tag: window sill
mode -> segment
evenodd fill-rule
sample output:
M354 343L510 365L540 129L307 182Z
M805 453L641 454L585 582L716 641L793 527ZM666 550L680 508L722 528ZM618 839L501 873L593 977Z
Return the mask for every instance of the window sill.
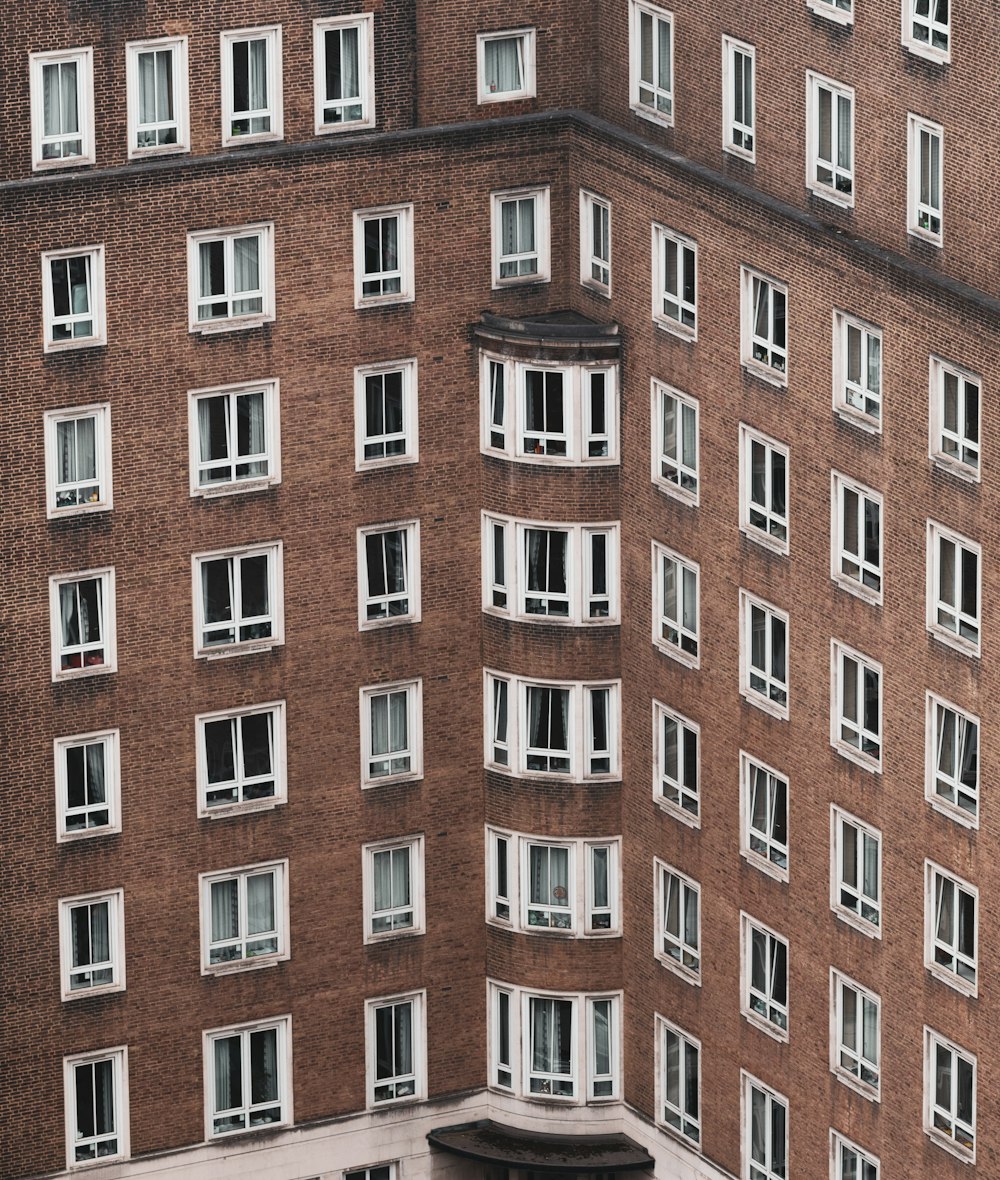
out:
M754 377L776 387L786 388L788 383L787 373L775 369L771 366L763 365L751 359L744 357L742 361L742 367L749 376Z
M514 454L490 448L481 448L481 454L513 463L570 468L618 466L619 462L617 455L599 456L580 458L530 453L520 453Z
M831 1066L831 1071L837 1080L870 1102L880 1104L880 1090L878 1086L873 1086L860 1080L857 1076L837 1066Z
M518 91L506 91L501 93L489 92L480 92L477 98L477 105L487 105L536 98L535 90L522 89Z
M787 539L783 541L774 537L760 529L744 522L740 527L741 533L749 540L760 547L780 556L787 556L789 552L789 543Z
M359 622L359 631L363 632L376 631L402 625L415 624L420 622L420 614L413 613L389 618L369 620L365 619Z
M839 589L872 606L882 607L883 603L883 596L881 591L875 591L846 576L833 574L831 578L833 582Z
M915 239L927 243L938 248L943 248L943 234L940 233L936 234L913 225L907 226L907 235Z
M423 936L425 932L424 927L415 927L377 933L367 931L364 938L364 945L369 946L390 943Z
M108 675L117 672L117 664L106 664L99 666L95 666L53 671L52 676L52 683L64 682L98 676Z
M772 861L767 859L747 848L741 848L740 853L749 866L783 884L787 883L789 879L789 872L787 868L782 868Z
M609 285L598 282L598 281L585 278L581 278L581 285L585 288L604 298L611 299L611 290Z
M777 719L787 721L789 716L789 709L787 704L782 706L757 692L741 686L741 695L747 704Z
M697 342L697 326L688 327L669 317L655 314L652 318L655 325L661 330L687 343L693 344Z
M48 507L47 512L47 518L51 521L112 511L112 504L109 500L59 508Z
M370 308L388 307L413 303L415 299L415 292L402 292L385 295L362 297L355 297L355 310L364 310Z
M501 774L509 778L535 780L548 783L564 783L583 786L603 786L609 784L620 784L622 775L617 769L607 774L584 776L570 772L558 772L535 770L513 769L509 766L497 763L485 762L483 767L489 772Z
M782 1029L759 1016L755 1013L746 1009L742 1009L742 1015L747 1022L779 1043L789 1043L789 1034L787 1029Z
M58 170L92 165L96 165L96 157L93 153L76 157L61 158L54 160L32 159L32 171L38 173L48 172Z
M404 466L416 465L420 459L416 453L408 453L381 459L363 460L356 462L355 470L360 473Z
M979 830L979 822L978 811L975 815L954 804L949 803L940 797L937 793L925 793L927 801L932 809L953 822L972 830Z
M652 483L661 493L678 502L694 508L698 507L700 503L700 496L698 491L690 492L680 488L675 484L669 481L653 478Z
M855 204L855 197L853 191L849 194L843 193L833 187L825 185L817 181L807 181L806 188L813 196L830 204L846 210L853 209Z
M426 1100L423 1095L417 1093L400 1097L376 1101L369 1099L367 1109L371 1115L383 1110L392 1110L398 1108L418 1104Z
M492 290L500 290L510 288L520 288L545 285L551 283L551 275L537 272L533 274L516 276L508 278L502 278L494 274L492 282Z
M224 148L237 148L248 145L254 145L262 143L268 143L281 142L284 138L283 129L244 135L223 135L221 142Z
M937 1130L925 1128L925 1133L933 1143L966 1164L975 1164L976 1158L974 1149L965 1148L955 1143L953 1139L947 1137Z
M655 1124L659 1129L669 1137L686 1147L688 1151L692 1152L700 1156L703 1155L703 1149L700 1140L692 1138L668 1123L661 1120Z
M935 453L930 456L932 467L951 475L967 484L978 485L981 481L981 475L978 468L973 468L966 464L962 464L939 453Z
M199 818L216 819L228 818L240 814L250 814L273 810L277 806L284 804L286 800L282 798L269 798L221 805L210 808L200 808L198 814Z
M732 157L752 165L756 162L755 155L755 151L748 151L731 143L727 143L723 145L723 152Z
M847 424L874 435L882 435L882 425L880 419L874 419L870 416L857 411L850 407L842 404L837 404L834 408L834 414Z
M377 789L383 786L402 784L421 781L423 777L422 771L418 770L404 773L384 776L372 779L363 779L361 785L363 790Z
M831 910L838 919L872 940L881 940L882 936L881 926L877 926L862 918L853 911L836 906L831 906Z
M981 644L966 640L948 630L943 629L934 624L928 623L926 629L932 638L944 646L972 659L979 660L981 655Z
M836 753L870 773L880 775L882 771L882 758L876 759L859 751L854 746L834 740L830 743Z
M663 953L654 953L654 957L661 966L691 986L701 987L702 983L701 972L685 967L670 956Z
M217 1143L228 1143L232 1141L255 1136L265 1135L271 1132L287 1130L292 1124L283 1114L281 1120L248 1128L243 1128L227 1132L210 1134L206 1141L206 1145Z
M194 487L191 491L191 497L208 500L220 498L247 493L259 492L280 484L280 475L266 477Z
M854 22L853 12L846 12L820 0L807 0L807 7L818 15L834 23L844 26L851 26Z
M53 341L47 338L42 349L45 355L53 355L64 352L77 351L81 349L105 347L107 343L106 336L100 335L65 341Z
M934 962L925 962L925 966L931 976L939 982L952 990L972 999L978 999L978 981L970 982Z
M579 618L536 614L511 613L491 606L485 606L482 613L511 622L523 624L550 626L564 628L598 629L619 626L621 621L617 614L583 619Z
M669 114L644 105L637 102L632 102L629 107L637 117L664 127L674 127L674 113L672 109Z
M653 638L653 646L664 655L683 666L696 670L700 668L700 654L692 655L683 651L678 646Z
M274 321L275 317L273 313L264 313L256 315L236 318L232 317L215 320L195 321L189 322L189 333L209 336L234 331L240 331L253 329Z
M202 976L227 976L272 967L283 961L287 961L290 957L288 952L280 952L275 954L225 963L203 965L201 971Z
M901 43L904 49L910 54L938 65L945 65L950 64L951 58L950 50L940 50L916 41L904 39Z
M129 148L128 155L128 160L143 160L165 156L171 156L190 153L191 148L189 143L178 144L152 148Z
M357 130L371 130L376 126L374 114L367 114L359 119L336 123L315 123L314 130L315 135L334 135L346 133Z
M79 841L113 835L120 834L122 829L120 824L89 828L74 832L60 831L57 835L57 843L74 843Z
M126 988L125 983L115 983L89 988L77 989L69 992L63 991L62 998L63 1003L70 1003L82 999L86 999L124 992Z
M687 811L677 804L658 794L653 796L655 805L666 814L693 829L701 829L700 814Z
M276 646L282 646L283 640L273 638L267 640L228 644L210 648L199 648L196 652L196 658L212 661L230 658L243 655L264 653L270 651Z

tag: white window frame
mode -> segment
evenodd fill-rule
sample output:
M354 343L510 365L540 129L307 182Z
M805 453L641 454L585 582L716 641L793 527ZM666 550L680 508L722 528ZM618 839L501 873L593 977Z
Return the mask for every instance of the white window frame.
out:
M925 966L934 977L953 989L973 998L977 997L980 973L979 890L975 887L929 859L925 861ZM949 909L951 935L939 936L940 918L938 900L941 887L950 886L951 904L942 900L941 904ZM963 946L960 918L962 909L969 904L972 906L972 949ZM954 966L947 965L950 958Z
M854 17L853 6L853 0L806 0L807 6L816 13L838 24L847 25L853 24ZM841 1180L838 1175L837 1180Z
M703 948L701 932L702 922L701 889L698 883L678 869L654 857L654 895L655 901L654 958L666 968L688 983L701 986ZM666 903L668 888L672 897L676 891L677 930L668 929L668 915ZM693 922L689 920L693 909Z
M426 990L420 990L367 1000L365 1004L366 1082L366 1106L370 1110L419 1101L427 1097L426 1008ZM410 1055L413 1066L412 1075L412 1092L384 1098L376 1098L376 1088L402 1084L397 1079L408 1079L412 1074L395 1074L382 1079L376 1078L377 1041L376 1027L377 1013L380 1009L407 1004L411 1005L410 1027L411 1031Z
M842 920L870 938L881 939L883 922L882 903L882 832L831 803L831 885L830 902L832 911ZM876 897L865 891L865 851L870 841L875 846L877 865ZM845 825L855 830L854 862L849 868L855 879L853 883L845 878L846 852L843 832ZM857 899L856 908L843 902L844 892ZM866 909L875 915L875 920L865 914Z
M835 639L831 639L831 718L830 741L834 749L844 757L873 773L881 773L884 755L884 670L880 663ZM877 731L868 727L866 715L865 681L868 673L877 677L878 696L877 707ZM854 701L846 699L845 669L846 660L856 664ZM856 743L844 734L845 728L856 736ZM854 715L845 714L845 705L850 706Z
M51 637L51 669L53 682L117 672L115 569L103 568L62 575L52 575L49 580L50 631ZM62 668L63 654L60 603L60 587L69 584L79 584L92 581L98 583L100 600L99 617L103 656L102 663L87 664L88 653L82 650L87 644L70 645L70 649L78 646L81 661L79 666Z
M422 754L423 750L422 733L422 679L409 680L364 687L360 689L361 728L361 788L374 788L389 784L419 780L423 775ZM376 754L372 748L373 725L372 708L375 699L405 692L407 739L405 752L389 750ZM404 756L409 760L409 769L380 775L372 774L372 762L390 762Z
M356 309L406 303L415 301L414 248L414 209L413 202L395 205L355 210L353 214L354 276L354 305ZM365 271L365 233L367 223L389 221L396 220L396 241L397 267L369 272ZM399 290L383 290L383 284L398 278ZM365 283L378 283L381 290L371 293L364 293Z
M916 10L918 0L902 0L902 31L901 44L911 53L940 64L948 64L951 60L951 47L953 31L950 18L945 22L938 21L935 16L940 0L930 0L930 7L927 15L918 17ZM940 40L942 27L944 31L943 35L946 45L933 45L935 26ZM927 34L926 40L915 35L915 28L918 24Z
M113 507L111 406L108 402L45 412L44 417L46 491L46 514L49 519L68 516L110 511ZM59 456L58 431L60 424L80 421L91 418L94 422L95 479L91 480L78 479L71 484L60 485L58 479L58 466ZM72 493L83 484L90 486L96 485L96 496L85 501L60 505L58 501L61 487L67 487Z
M830 972L830 1070L838 1079L870 1101L880 1102L881 1058L881 998L850 977L831 967ZM853 1045L845 1038L845 1025L847 993L853 993L855 1028ZM874 1007L874 1044L869 1043L865 1013Z
M240 1134L254 1133L292 1125L294 1121L292 1083L292 1015L284 1015L263 1020L212 1029L203 1031L203 1054L205 1142L219 1141ZM278 1106L280 1115L276 1121L215 1132L213 1125L216 1113L214 1105L216 1088L215 1083L214 1041L236 1036L241 1038L241 1080L243 1093L247 1099L240 1111L246 1115L248 1124L252 1118L251 1105ZM256 1033L268 1032L274 1030L276 1035L277 1096L273 1103L252 1104L252 1090L247 1081L249 1061L249 1038Z
M772 384L784 387L788 382L788 286L744 265L741 269L741 354L743 367L752 374ZM755 283L762 299L766 298L767 335L758 335L756 331L756 318ZM775 314L775 296L780 296L784 307L784 319ZM784 323L784 343L779 343L776 331L779 321Z
M884 502L881 493L835 471L831 471L831 578L844 590L868 602L879 604L883 602L884 573L883 566L884 542ZM878 518L877 540L878 562L873 562L868 555L867 530L870 503ZM857 550L848 549L847 530L849 522L855 527ZM856 498L856 511L852 514L848 512L847 494Z
M221 83L221 141L223 146L240 146L244 144L282 140L283 134L282 25L278 24L221 31L220 36ZM268 95L268 106L254 111L266 111L271 126L265 131L238 133L232 129L238 113L234 108L233 46L238 42L265 41L265 53ZM265 116L249 112L239 113L241 117L251 120Z
M72 49L29 54L31 117L32 169L38 171L95 164L94 92L93 47L83 47ZM79 134L69 133L58 138L80 140L81 150L77 155L44 159L44 70L46 66L58 66L76 64L76 94Z
M701 1105L701 1042L659 1014L655 1014L655 1047L656 1111L655 1120L658 1125L693 1150L700 1153L702 1124ZM667 1036L677 1039L676 1082L671 1086L669 1053L667 1047ZM696 1111L692 1114L687 1108L687 1092L693 1077ZM671 1089L676 1092L676 1100L669 1097Z
M274 224L269 222L188 233L189 332L205 334L254 328L275 319L274 261ZM259 286L256 292L236 292L234 284L234 244L237 239L253 238L258 240L257 255ZM223 242L225 281L225 290L217 295L200 296L200 245ZM232 304L260 297L261 310L199 320L199 301L219 303L226 302L232 312Z
M879 1180L880 1172L880 1160L866 1149L862 1148L835 1130L831 1129L831 1163L830 1180L850 1180L850 1176L857 1180ZM849 1177L844 1168L844 1156L848 1153L854 1157L853 1162L855 1166Z
M419 622L421 618L420 535L420 520L392 522L360 527L357 531L358 593L358 620L359 630L367 630L402 624ZM399 614L387 614L382 617L368 618L369 604L385 598L387 611L392 594L368 596L367 588L366 537L374 535L387 534L393 532L404 533L405 549L405 571L407 612Z
M288 858L282 860L199 874L200 919L201 933L201 972L202 976L228 974L272 966L290 958L289 935L290 925L289 916ZM248 925L247 879L252 876L260 876L271 873L273 879L274 935L277 945L277 950L211 963L212 938L212 884L233 880L237 881L240 932L236 937L244 946L251 937Z
M362 845L363 879L363 940L365 944L421 935L425 932L424 900L425 896L424 877L424 834L410 835ZM398 852L405 849L407 853L409 902L407 906L392 906L391 911L376 909L375 886L375 866L377 854ZM388 912L391 921L396 912L405 909L409 910L410 924L378 931L374 929L376 919Z
M255 491L281 483L279 381L269 380L189 390L189 464L191 496L209 498ZM228 399L227 420L227 442L231 453L227 462L234 471L243 461L267 465L265 473L219 480L202 484L200 478L202 466L199 409L201 400L223 397ZM241 395L262 393L263 408L264 450L248 459L232 452L237 442L237 400ZM211 465L221 468L225 461L217 460Z
M833 409L842 419L866 431L878 434L882 433L884 369L881 329L843 311L835 310L833 314ZM851 341L857 339L857 361L851 362ZM872 364L877 371L876 386L872 386Z
M740 750L740 782L741 854L749 863L766 874L780 881L787 881L789 874L790 787L788 777L765 763L761 759ZM765 804L767 831L753 827L753 789L755 771L764 776ZM775 833L776 801L782 788L784 792L785 838L782 842Z
M492 260L492 288L495 290L510 286L549 282L551 278L550 232L550 189L548 185L491 192ZM503 253L502 212L505 203L533 200L533 225L534 251L518 251L508 255ZM502 275L502 267L514 261L520 269L520 261L535 256L535 267L533 271L508 275Z
M418 463L419 457L418 426L418 360L412 357L402 360L357 366L354 371L355 403L355 470L360 471L377 468ZM402 428L398 431L385 430L384 414L382 434L367 435L367 385L369 378L387 377L399 373L401 393L401 408ZM402 451L367 457L365 452L368 445L385 447L393 443L402 444Z
M338 133L357 129L374 127L376 123L376 93L374 69L373 13L365 13L341 17L318 19L313 22L314 76L314 130L317 135ZM342 109L349 103L347 99L327 99L326 94L326 33L357 29L358 55L358 82L359 96L348 105L361 107L361 114L359 118L325 122L326 106L331 104Z
M120 731L118 728L57 738L53 742L57 829L57 842L67 842L121 832L120 797ZM71 830L67 823L69 808L67 758L70 750L97 744L103 745L104 785L105 801L99 808L108 812L108 823ZM94 804L85 805L84 818L94 809ZM83 760L86 769L87 757L84 751Z
M742 1169L742 1180L783 1180L787 1177L788 1149L789 1104L788 1099L746 1071L741 1069ZM758 1092L765 1100L765 1161L755 1162L752 1157L752 1098L754 1090ZM779 1161L775 1161L773 1140L774 1111L775 1104L784 1111L784 1140ZM771 1166L777 1162L780 1170Z
M924 1033L924 1131L932 1142L966 1163L974 1164L976 1160L977 1057L925 1025ZM957 1108L958 1098L957 1065L961 1061L971 1072L972 1118L959 1121ZM948 1106L939 1105L937 1099L936 1059L940 1050L951 1056Z
M188 66L188 36L172 36L126 43L128 155L131 159L189 152L191 147L189 119ZM148 127L159 131L161 124L140 124L140 96L139 59L142 54L171 52L171 88L174 118L169 121L176 129L176 143L139 146L138 139L140 133Z
M806 187L820 198L843 207L853 207L855 202L856 180L856 166L854 126L856 101L854 88L807 69L806 76L807 141ZM827 95L829 118L829 158L821 155L823 148L822 120L823 116L822 97ZM849 109L847 138L847 145L841 143L839 112L842 103L846 103ZM846 148L847 164L840 162ZM828 173L829 179L821 178Z
M740 1010L745 1019L751 1024L776 1040L787 1043L789 1037L790 965L790 950L788 940L766 925L741 910L741 951ZM754 931L764 937L767 953L765 990L754 989L752 982L752 952ZM784 985L785 1003L775 997L777 978L774 969L776 961L771 949L776 943L784 946L785 970ZM754 1001L777 1015L778 1020L772 1020L769 1015L757 1011L752 1005ZM785 1024L780 1023L783 1015Z
M930 358L929 388L930 392L930 426L929 453L934 462L960 478L979 483L982 459L981 436L983 384L981 376L932 354ZM947 387L953 383L955 394L955 420L953 424L948 422ZM969 398L974 398L974 437L970 432Z
M657 805L691 827L700 827L700 810L701 730L699 725L671 707L653 699L653 798ZM671 775L667 767L666 727L669 722L674 726L676 733L676 773ZM685 747L690 741L694 746L694 783L689 782L684 764L686 759Z
M790 703L789 673L790 669L789 617L787 613L741 588L739 592L740 614L740 692L748 703L780 719L788 719ZM753 664L753 617L755 611L763 612L764 622L765 663L763 667ZM784 650L784 675L783 679L774 668L775 625L783 626L785 635Z
M982 769L980 757L981 723L979 717L928 691L927 696L927 729L925 795L931 807L966 827L978 829ZM951 730L950 753L951 767L941 767L943 739L943 727ZM965 780L963 763L968 762L974 746L975 781L972 785ZM965 805L959 801L960 796L966 799ZM951 714L950 722L944 714ZM938 790L939 783L945 788Z
M674 18L671 12L641 0L630 0L629 8L630 80L630 107L637 116L668 126L673 126L675 115L675 79ZM641 21L644 16L653 22L651 44L658 46L657 28L660 21L668 26L669 34L668 85L662 86L656 76L662 74L658 50L651 64L653 78L642 80L641 42ZM643 91L649 96L644 99Z
M665 655L690 668L700 668L701 646L700 623L700 565L654 541L652 545L652 600L654 604L652 641L654 646ZM668 616L664 580L668 566L673 566L676 604L676 617ZM692 613L694 617L694 627L684 620ZM693 613L688 609L693 605L688 602L689 593L694 596ZM693 590L685 589L693 584Z
M944 132L942 126L909 112L907 118L908 170L907 203L907 234L939 246L943 245ZM937 191L937 204L933 200L935 187Z
M196 716L197 815L201 818L219 818L242 812L269 810L286 802L287 765L286 760L286 706L283 700L235 709L229 709ZM270 714L271 776L274 781L274 794L259 799L243 798L247 777L260 777L246 775L242 750L243 738L238 723L243 717ZM234 757L234 778L232 782L239 797L235 800L212 805L208 803L208 777L206 728L209 723L222 721L237 722Z
M60 959L61 998L65 1002L126 990L124 890L117 889L59 899ZM111 970L110 982L91 984L75 988L71 985L74 974L87 975L86 965L74 969L72 955L72 910L85 906L90 907L106 904L108 920L108 960L100 960L100 970Z
M671 334L693 343L697 341L697 244L695 240L654 222L651 228L652 240L652 316L654 323Z
M697 507L700 501L700 410L698 400L657 379L651 378L651 438L653 443L651 457L651 481L664 493L682 502ZM668 413L673 418L673 440L668 439L667 424ZM693 429L686 434L685 422L693 422Z
M982 578L983 560L982 547L977 543L932 520L927 521L927 607L926 624L928 632L940 642L967 655L979 657L981 653L983 610ZM954 599L952 603L941 595L942 545L954 546L953 585L949 589ZM975 580L976 614L964 609L966 593L964 564L966 553L974 557L976 565ZM942 615L954 620L954 628L941 621Z
M98 245L41 252L43 324L43 352L52 353L81 348L104 346L107 342L105 276L105 253L103 244ZM85 258L88 272L87 290L89 306L86 313L71 313L57 317L52 282L52 263L76 258ZM90 320L92 330L89 335L58 340L53 337L56 326L67 326L71 331L79 319Z
M755 47L729 36L722 36L723 100L723 150L751 163L755 163L755 115L756 101L755 88L756 74ZM749 68L749 121L746 117L747 97L747 72ZM738 63L737 58L743 58L742 63Z
M66 1159L66 1168L70 1170L128 1159L130 1154L128 1047L124 1045L63 1058L64 1116ZM94 1066L110 1060L112 1072L113 1112L115 1127L114 1138L117 1150L99 1155L100 1140L108 1135L80 1136L77 1121L76 1067ZM94 1143L95 1155L88 1159L77 1159L76 1155L80 1142L84 1137Z
M612 224L611 201L581 188L580 193L580 278L581 284L610 299L611 293L611 262Z
M494 103L534 97L536 93L535 44L535 27L525 27L477 34L477 104ZM517 55L521 74L521 87L500 92L489 81L487 76L486 49L488 42L515 40L519 46Z
M266 651L284 644L283 581L283 542L277 542L192 554L192 593L194 621L194 658L214 659ZM271 635L258 638L239 639L238 631L247 625L242 616L236 617L235 609L239 596L234 575L232 582L231 618L228 622L235 634L231 643L205 644L203 635L206 630L225 629L227 621L212 624L205 621L205 607L200 567L203 562L224 560L235 562L261 556L267 556L267 586L270 610L267 616L260 616L270 624Z
M790 450L788 446L741 423L739 429L740 439L739 462L740 510L740 531L755 543L780 554L788 554L790 545ZM764 462L764 503L758 503L754 498L754 477L753 454L755 448L763 448ZM779 459L783 461L784 479L784 512L780 511L775 499L777 487L775 472Z

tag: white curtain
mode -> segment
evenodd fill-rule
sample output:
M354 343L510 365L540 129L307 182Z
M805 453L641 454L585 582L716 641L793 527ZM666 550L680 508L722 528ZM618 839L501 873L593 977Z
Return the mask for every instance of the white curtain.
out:
M94 804L106 802L105 773L105 747L103 742L95 742L86 745L86 775L87 785L85 801Z
M242 1095L240 1036L218 1038L214 1042L215 1090L215 1114L243 1106Z
M172 80L172 50L143 52L138 55L139 122L140 126L168 121L173 117ZM150 137L153 144L165 141Z
M485 41L485 74L487 86L490 92L504 93L522 90L521 37L514 37Z
M594 1001L592 1006L593 1014L594 1060L595 1075L604 1076L611 1074L611 1001Z
M356 98L360 95L358 29L354 27L337 30L329 30L326 35L326 99L331 100Z
M239 937L239 909L238 882L235 878L229 880L213 882L211 886L211 943L230 940Z
M275 918L274 874L269 872L252 875L247 878L247 936L275 931ZM259 946L258 950L268 949Z
M240 458L263 455L266 449L265 436L264 391L256 391L251 393L238 395L235 400L236 424L236 456ZM263 459L248 463L241 464L237 472L238 476L266 475L267 464ZM227 435L231 431L227 423Z
M598 909L608 908L609 902L609 850L605 847L595 847L591 849L592 867L592 874L593 906Z
M80 641L80 613L78 608L77 583L64 583L59 586L62 645L65 648L78 645Z
M68 135L79 132L77 62L63 62L43 66L43 132L46 136L57 135Z
M534 845L530 847L529 865L531 904L565 907L568 903L568 849Z
M233 245L234 295L258 293L261 288L259 254L260 239L254 235L234 239ZM262 305L261 296L245 298L233 298L233 314L237 315L253 313L261 310Z

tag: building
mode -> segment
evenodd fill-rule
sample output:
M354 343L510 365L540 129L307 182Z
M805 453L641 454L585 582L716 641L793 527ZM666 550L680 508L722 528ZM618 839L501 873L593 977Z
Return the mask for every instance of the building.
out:
M645 1171L661 1180L859 1180L998 1174L1000 952L989 935L1000 823L987 787L1000 690L992 643L1000 624L987 570L1000 504L988 408L999 351L992 136L999 100L982 48L1000 44L1000 12L964 0L782 0L772 3L374 0L35 0L0 15L0 240L9 300L2 316L3 745L0 1178L82 1173L108 1180L409 1180Z

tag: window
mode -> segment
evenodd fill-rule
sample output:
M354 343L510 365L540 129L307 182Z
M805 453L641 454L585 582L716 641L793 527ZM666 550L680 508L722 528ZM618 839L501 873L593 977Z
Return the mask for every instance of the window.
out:
M868 1098L878 1099L880 1082L880 1002L879 997L837 971L831 970L831 1021L833 1034L831 1044L831 1068L838 1077Z
M409 359L391 363L357 367L355 371L355 424L356 470L363 470L371 467L418 462L417 407L417 359Z
M909 233L938 245L943 243L943 127L909 113L908 118L908 214L907 227Z
M788 880L788 780L779 773L741 751L741 792L742 832L741 851L752 864L780 880Z
M973 996L978 994L977 954L978 922L978 889L952 876L931 862L926 860L926 897L925 902L926 926L925 964L934 976L960 991Z
M106 403L46 413L44 418L46 465L47 514L50 518L87 512L108 511L112 506L111 459L111 422L110 405Z
M743 1130L743 1180L786 1180L788 1155L788 1114L787 1099L743 1071L743 1104L742 1108Z
M187 37L173 37L126 44L128 80L128 155L133 158L156 154L183 152L190 149L188 98Z
M506 192L492 193L493 288L526 282L549 282L550 276L549 187Z
M833 579L850 592L874 602L882 602L882 495L833 471L832 480L833 541L831 548L832 563L831 572Z
M502 612L534 622L598 623L618 621L618 525L543 527L483 514L483 610Z
M945 64L950 61L950 31L949 0L903 0L903 20L902 43L911 52Z
M191 490L193 496L254 490L280 482L280 445L277 381L268 381L191 392L189 426Z
M853 22L853 0L806 0L808 6L814 11L840 24L849 24ZM876 1177L863 1176L859 1175L856 1180L877 1180ZM854 1180L846 1172L842 1180ZM841 1176L837 1176L835 1180L841 1180Z
M928 542L927 571L928 592L927 607L927 628L936 638L975 657L980 655L981 550L979 545L929 520L927 530Z
M247 141L275 140L282 138L282 110L281 25L271 27L240 30L221 33L222 80L222 141L224 145L238 145Z
M535 29L529 28L477 35L478 71L478 103L488 103L535 96Z
M932 806L964 824L978 827L979 785L979 718L929 693L927 699L928 718L926 795Z
M372 626L420 621L420 592L419 521L391 526L377 526L358 530L359 607L359 627L364 630Z
M273 864L258 865L200 876L201 894L202 975L216 971L267 966L289 957L286 932L288 927L287 860Z
M608 684L539 682L487 671L485 698L486 767L520 775L561 775L571 781L616 777L619 773L620 683L614 682Z
M652 421L651 436L653 440L652 481L665 492L695 506L699 501L699 411L698 402L679 391L652 379Z
M30 54L32 148L32 164L34 170L95 163L93 116L93 49L89 48Z
M413 780L422 776L422 682L418 680L361 689L362 735L362 787L372 787L392 782Z
M611 294L611 205L607 200L580 189L580 219L581 283L606 295Z
M202 715L196 718L197 738L198 814L202 816L225 815L235 810L260 810L285 801L285 706L283 701L244 709Z
M854 89L807 71L807 94L808 144L807 187L818 195L841 205L852 206L854 202L854 170L853 151L854 129Z
M832 806L831 905L838 916L871 937L881 937L881 833L850 814Z
M397 1180L398 1171L396 1162L343 1172L343 1180Z
M278 542L270 545L249 547L227 553L197 554L192 557L195 625L195 657L211 655L231 655L251 651L262 651L283 643L283 594L282 543Z
M832 1180L879 1180L879 1160L874 1157L836 1132L831 1132Z
M371 14L314 21L315 113L315 130L317 134L375 126L373 33L373 18Z
M660 962L690 982L700 982L701 975L700 940L700 886L674 868L656 859L654 863L657 881L657 929L654 954Z
M788 509L788 479L789 451L788 447L741 424L740 429L740 444L741 530L751 539L781 553L787 553L789 548Z
M120 814L119 730L108 731L55 739L54 746L57 828L59 841L80 837L102 835L121 830Z
M978 481L980 472L980 444L981 380L978 376L933 356L930 360L930 453L932 458L956 474Z
M837 413L864 429L880 432L882 415L882 330L835 310L834 314L833 403Z
M521 461L570 464L617 462L618 396L614 366L578 365L559 367L516 361L483 354L481 395L482 417L482 451Z
M205 1032L204 1037L206 1103L206 1138L210 1140L220 1136L282 1124L291 1124L293 1120L291 1092L291 1016L286 1016L270 1021Z
M419 934L424 932L424 874L423 870L424 838L421 835L366 845L363 850L365 890L364 941L370 942L402 934Z
M758 376L779 385L787 385L787 287L744 268L742 272L742 321L743 325L742 358L744 366Z
M654 602L653 643L662 652L691 667L699 667L699 566L653 542L653 598Z
M274 319L273 224L242 226L236 229L200 232L188 235L189 331L207 332L252 327Z
M128 1049L124 1047L89 1054L65 1058L63 1063L64 1081L67 1168L72 1168L77 1165L129 1158Z
M674 120L673 87L673 15L668 12L638 0L630 0L630 106L638 115L672 126Z
M115 580L113 568L50 578L49 585L53 681L117 671L115 627Z
M697 267L697 244L693 240L655 223L652 228L653 254L652 266L653 282L653 320L661 327L692 342L697 339L696 271Z
M745 590L740 590L740 602L742 626L741 661L741 694L753 705L780 718L788 718L788 615L770 604L752 597Z
M50 352L106 344L105 306L104 246L95 246L71 250L44 252L41 257L44 328L44 352Z
M61 935L62 993L63 1000L125 990L125 980L123 891L119 889L110 893L89 895L60 900L59 905Z
M832 704L831 743L841 754L869 770L882 772L882 667L865 656L832 640Z
M658 1080L660 1088L657 1122L698 1145L701 1141L700 1094L700 1043L657 1015L656 1024L660 1065Z
M654 772L653 779L654 799L677 817L694 826L699 825L700 803L699 764L700 726L654 699L653 708Z
M723 150L753 162L755 158L755 124L754 101L755 53L754 47L724 36L722 41L723 55L724 98L723 119Z
M415 299L413 248L413 204L354 212L354 248L355 308L411 302Z
M525 1096L578 1104L617 1099L620 1085L620 1001L617 995L529 993L520 989L490 982L489 986L490 1056L490 1085Z
M374 1106L400 1101L420 1099L426 1095L425 1022L424 1011L425 993L421 992L366 1002L367 1027L367 1062L369 1105Z
M931 1139L955 1155L970 1162L975 1162L976 1129L976 1058L925 1026L925 1125L924 1129Z
M786 940L745 913L741 913L741 926L743 953L743 993L741 1011L748 1020L779 1040L788 1040L788 944Z

